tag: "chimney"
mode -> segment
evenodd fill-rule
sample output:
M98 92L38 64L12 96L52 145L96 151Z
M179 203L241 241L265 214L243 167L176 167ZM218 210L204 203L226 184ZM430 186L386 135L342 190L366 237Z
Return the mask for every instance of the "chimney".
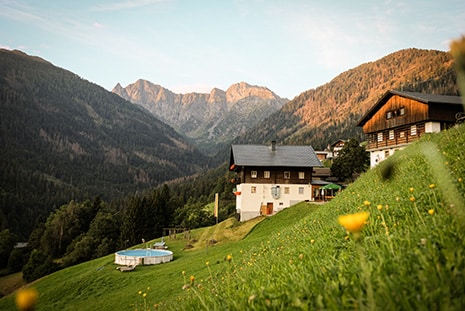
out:
M271 151L274 151L272 152L276 151L276 141L273 140L271 143Z

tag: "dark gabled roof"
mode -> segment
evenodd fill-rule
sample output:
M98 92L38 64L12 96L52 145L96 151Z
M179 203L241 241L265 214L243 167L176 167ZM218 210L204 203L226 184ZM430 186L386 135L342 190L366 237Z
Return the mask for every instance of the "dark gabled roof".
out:
M415 100L429 105L436 104L443 104L462 105L461 98L460 96L439 95L414 92L406 92L393 90L389 90L379 99L377 103L370 108L367 112L360 120L357 124L357 126L363 126L391 97L395 95Z
M272 151L271 146L265 145L232 145L231 147L230 166L241 166L275 167L318 167L322 166L314 150L311 146L299 146L275 145L275 151Z

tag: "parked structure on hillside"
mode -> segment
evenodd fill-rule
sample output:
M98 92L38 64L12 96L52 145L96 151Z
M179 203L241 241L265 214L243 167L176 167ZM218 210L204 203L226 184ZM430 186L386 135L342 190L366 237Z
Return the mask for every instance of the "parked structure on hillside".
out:
M376 103L361 119L356 126L362 127L368 141L367 149L370 153L370 165L373 167L396 151L403 148L426 133L439 132L453 126L456 122L458 114L463 113L464 109L459 96L454 96L438 95L390 90L383 95Z
M294 146L278 145L273 141L271 146L263 145L231 145L229 170L237 173L232 181L236 184L236 208L242 222L260 215L271 215L283 209L302 201L312 201L313 197L312 184L311 186L313 168L322 166L315 152L311 146Z

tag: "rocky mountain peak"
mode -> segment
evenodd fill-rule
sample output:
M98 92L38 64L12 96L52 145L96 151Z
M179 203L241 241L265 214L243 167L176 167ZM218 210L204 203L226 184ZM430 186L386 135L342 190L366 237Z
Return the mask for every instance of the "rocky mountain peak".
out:
M129 99L129 96L125 89L122 87L120 83L116 83L118 84L113 88L112 92L117 94L123 98L127 100Z
M226 98L227 102L236 102L244 98L251 97L259 97L265 99L274 99L279 98L271 91L265 87L249 85L249 84L245 82L241 82L232 85L227 89L226 94Z
M225 102L226 100L226 92L222 90L217 88L213 88L210 93L208 101L209 103L220 102Z
M198 93L176 94L167 89L144 80L138 80L134 84L128 85L125 89L129 101L142 106L158 118L172 127L196 143L199 148L208 153L217 150L217 143L229 141L282 107L289 100L281 98L265 87L255 86L242 82L230 86L226 92L217 88L213 88L210 93ZM118 85L112 90L116 93L125 97Z

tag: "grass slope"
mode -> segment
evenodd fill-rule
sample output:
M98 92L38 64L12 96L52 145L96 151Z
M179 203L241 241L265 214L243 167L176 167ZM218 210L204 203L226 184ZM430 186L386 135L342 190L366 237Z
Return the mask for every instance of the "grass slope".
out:
M211 273L211 278L187 291L185 299L178 309L235 310L311 310L315 309L410 310L463 310L465 306L465 211L464 207L465 181L465 127L461 126L440 134L426 135L417 143L396 154L365 174L332 201L306 216L299 217L291 226L275 227L266 240L256 241L255 246L234 256L229 267L220 274ZM338 222L339 215L352 214L363 211L371 213L361 232L357 234L348 234Z
M168 241L169 246L175 253L175 260L168 264L138 267L134 272L122 273L114 269L113 256L108 256L57 272L32 284L40 294L37 310L152 310L156 308L167 310L275 310L354 309L410 310L425 309L465 310L465 180L465 164L463 151L465 146L465 127L461 126L442 133L425 136L420 141L395 154L375 168L364 174L331 202L324 205L300 204L262 220L241 240L224 238L236 230L243 236L247 230L240 231L233 222L220 228L212 227L192 231L192 236L200 242L214 235L220 242L208 249L200 244L188 251L181 250L186 244L185 240ZM359 235L348 233L338 222L338 215L355 213L360 211L370 212L370 216ZM0 310L13 310L13 295L0 299Z

